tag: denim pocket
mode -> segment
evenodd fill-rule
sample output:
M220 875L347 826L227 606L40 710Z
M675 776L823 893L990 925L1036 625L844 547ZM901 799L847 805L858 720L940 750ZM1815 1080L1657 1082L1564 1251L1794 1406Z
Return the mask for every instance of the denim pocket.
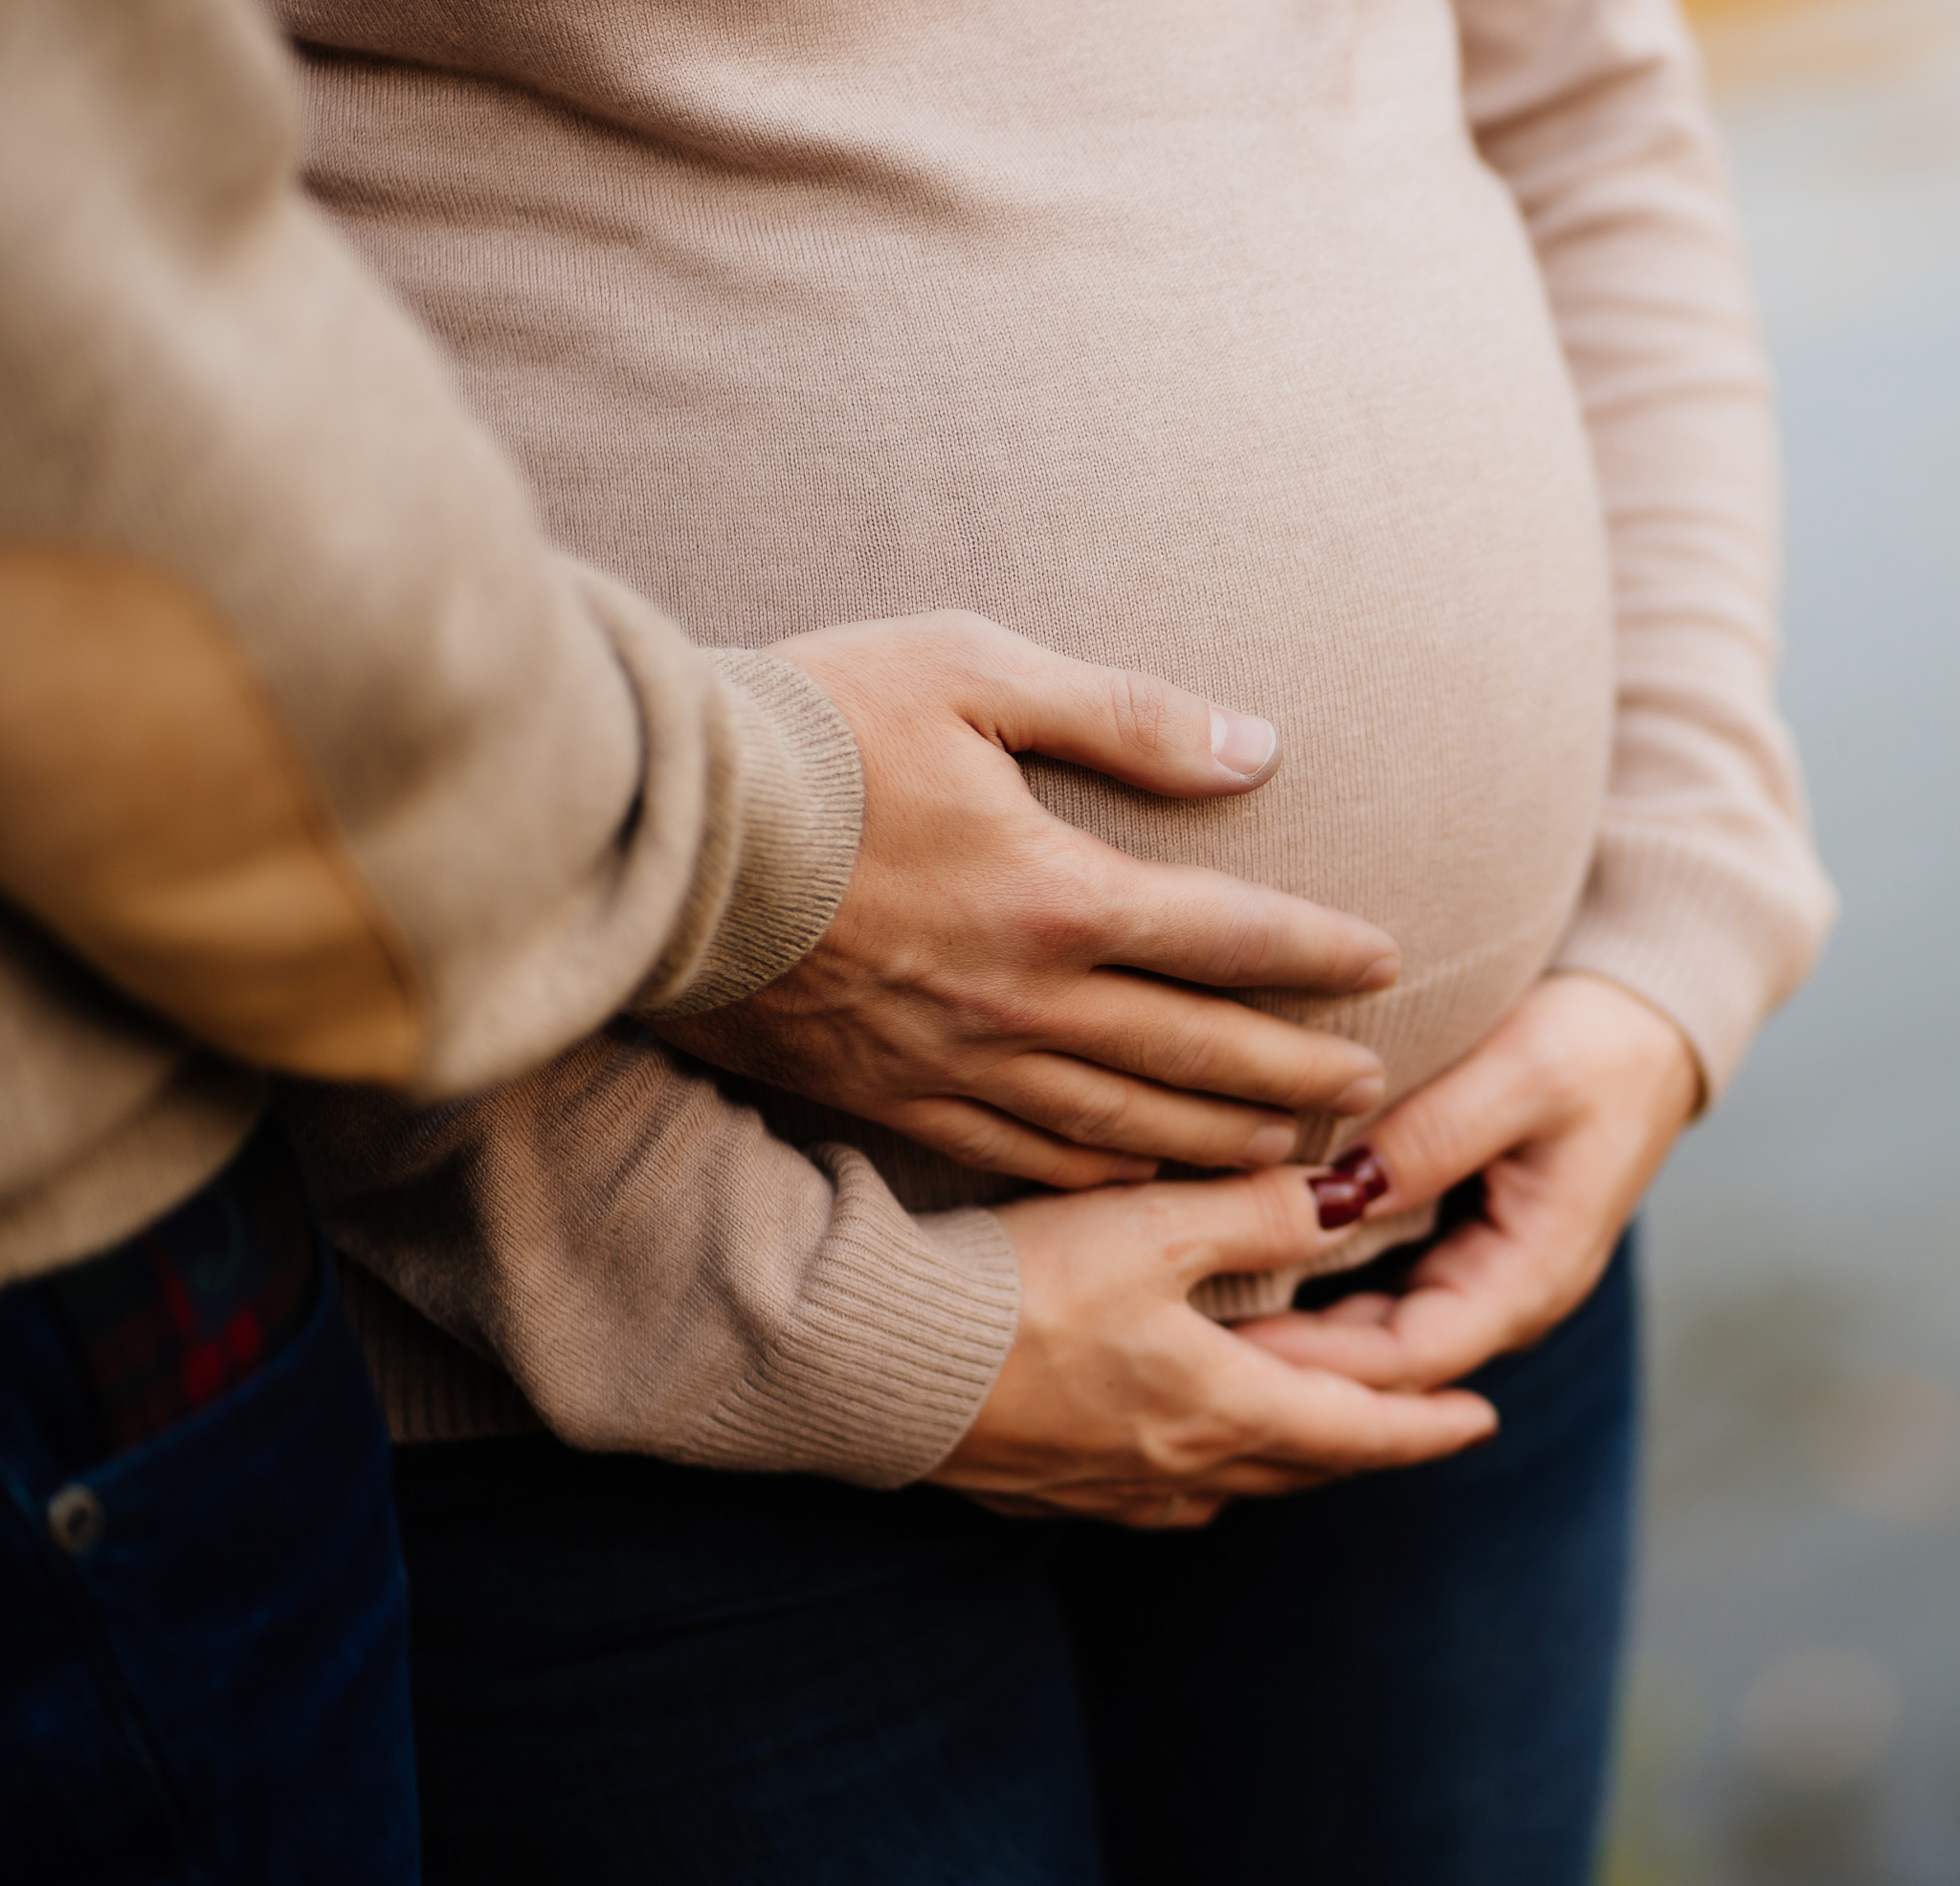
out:
M33 1558L16 1580L50 1646L65 1641L67 1654L44 1656L34 1697L0 1693L0 1720L11 1719L9 1744L23 1756L0 1792L10 1855L38 1856L37 1837L48 1841L49 1877L274 1882L408 1881L417 1876L406 1641L406 1586L392 1505L388 1441L357 1345L341 1314L330 1264L322 1263L317 1298L294 1341L245 1381L153 1438L100 1462L64 1486L34 1485L13 1467L10 1551ZM121 1733L125 1768L147 1767L181 1853L181 1871L91 1873L87 1829L52 1797L38 1809L27 1779L79 1738Z

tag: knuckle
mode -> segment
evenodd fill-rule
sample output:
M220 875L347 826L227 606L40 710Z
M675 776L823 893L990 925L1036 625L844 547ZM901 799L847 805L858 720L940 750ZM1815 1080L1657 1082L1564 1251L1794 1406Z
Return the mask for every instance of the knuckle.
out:
M1036 959L1051 956L1077 958L1100 944L1107 932L1109 909L1124 900L1118 863L1065 826L1044 827L1037 842L1025 846L1020 853L1013 896L1016 928L1023 943Z
M1141 1476L1153 1480L1168 1480L1183 1476L1192 1467L1181 1447L1165 1436L1147 1431L1136 1440L1135 1453Z
M1540 1105L1564 1114L1583 1102L1586 1093L1586 1073L1578 1044L1552 1015L1533 1011L1524 1018L1512 1046Z
M1238 885L1219 899L1210 915L1212 950L1220 982L1236 986L1257 986L1275 958L1277 935L1272 910L1265 896L1253 886Z
M1183 1013L1171 1027L1149 1041L1153 1076L1168 1085L1212 1091L1214 1081L1228 1072L1222 1065L1233 1050L1232 1026L1239 1011L1209 1003Z
M1298 1168L1281 1166L1247 1176L1244 1182L1249 1188L1254 1215L1255 1234L1262 1250L1271 1253L1287 1253L1312 1244L1320 1236L1318 1214L1311 1205L1311 1193Z
M1146 755L1155 755L1172 743L1171 701L1169 686L1156 677L1136 671L1119 670L1110 673L1110 706L1120 739Z
M1084 1144L1102 1144L1120 1135L1131 1121L1135 1096L1122 1081L1112 1079L1105 1081L1094 1080L1072 1095L1055 1118L1054 1129L1064 1137Z
M1205 1408L1192 1383L1161 1385L1149 1407L1137 1412L1132 1447L1143 1476L1153 1480L1183 1476L1202 1463L1204 1433L1216 1420Z
M938 1149L966 1165L989 1166L1007 1156L1013 1136L1006 1124L978 1110L962 1108L939 1120L930 1137Z
M1022 944L1036 965L1051 965L1055 964L1086 965L1093 957L1101 932L1090 911L1063 898L1052 897L1030 901L1020 927Z
M973 610L958 607L940 607L911 619L921 655L942 672L943 682L982 699L1013 693L1013 679L1008 634L996 622Z
M1136 1452L1145 1476L1155 1481L1185 1479L1214 1464L1192 1425L1179 1423L1147 1428L1137 1437Z
M1176 1417L1148 1426L1139 1438L1138 1451L1153 1478L1192 1481L1251 1449L1256 1438L1243 1422L1215 1408L1197 1404Z
M947 991L945 999L952 1013L958 1037L968 1040L1005 1043L1026 1042L1045 1037L1051 1031L1047 1005L1027 990L1010 984Z

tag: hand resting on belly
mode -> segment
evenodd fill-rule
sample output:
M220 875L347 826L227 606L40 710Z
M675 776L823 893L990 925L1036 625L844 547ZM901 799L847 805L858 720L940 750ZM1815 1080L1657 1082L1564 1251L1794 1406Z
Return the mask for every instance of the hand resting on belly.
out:
M814 632L768 650L816 677L850 721L862 752L866 795L861 851L844 901L816 948L797 967L741 1003L696 1017L657 1021L659 1035L699 1058L881 1122L965 1164L1067 1188L1148 1176L1159 1157L1208 1167L1276 1165L1296 1152L1299 1113L1365 1114L1382 1100L1382 1063L1370 1049L1190 987L1285 988L1333 996L1388 987L1399 965L1393 939L1361 920L1211 870L1135 859L1051 815L1032 796L1013 754L1042 752L1167 796L1221 797L1257 790L1280 765L1276 730L1146 675L1068 659L974 614L946 612Z
M1435 1199L1473 1173L1483 1178L1482 1213L1443 1239L1415 1264L1402 1295L1356 1294L1322 1312L1237 1324L1237 1334L1299 1366L1333 1369L1383 1388L1421 1389L1459 1379L1494 1356L1536 1343L1583 1302L1597 1282L1631 1212L1700 1101L1702 1075L1686 1039L1673 1021L1615 983L1590 974L1569 973L1542 979L1486 1041L1455 1068L1394 1107L1368 1136L1389 1184L1369 1210L1386 1214Z

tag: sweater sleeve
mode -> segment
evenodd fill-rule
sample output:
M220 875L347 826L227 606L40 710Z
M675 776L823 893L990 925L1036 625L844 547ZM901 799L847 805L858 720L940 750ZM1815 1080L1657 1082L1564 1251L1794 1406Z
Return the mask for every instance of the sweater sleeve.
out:
M636 594L551 548L518 475L460 404L434 348L303 200L296 180L297 115L285 52L252 0L12 0L0 14L0 641L10 678L0 723L0 784L11 811L0 843L0 891L125 990L228 1054L305 1074L395 1083L429 1098L477 1088L554 1054L623 1008L690 1010L732 1002L794 965L828 925L855 861L862 783L850 729L813 682L761 656L713 663Z
M1836 907L1812 846L1792 742L1773 706L1777 564L1775 452L1768 374L1759 347L1734 216L1690 40L1671 0L1459 0L1467 117L1482 156L1513 192L1530 233L1589 431L1610 536L1617 635L1615 736L1605 813L1585 896L1555 966L1612 977L1677 1020L1697 1052L1710 1099L1728 1082L1760 1022L1808 972Z
M470 1351L495 1362L549 1428L570 1443L736 1470L815 1472L880 1487L915 1479L939 1463L972 1421L1012 1344L1019 1303L1014 1259L1000 1220L984 1209L908 1215L860 1152L832 1145L800 1152L625 1017L552 1063L485 1097L423 1110L373 1093L286 1082L278 1101L335 1246L388 1285L394 1297L357 1287L358 1319L397 1438L444 1438L515 1425L523 1410Z

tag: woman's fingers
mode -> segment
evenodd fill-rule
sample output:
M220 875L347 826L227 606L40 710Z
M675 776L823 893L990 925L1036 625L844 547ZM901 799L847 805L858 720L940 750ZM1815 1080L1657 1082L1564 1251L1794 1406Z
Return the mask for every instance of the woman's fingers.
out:
M1459 1379L1495 1356L1534 1342L1581 1302L1592 1287L1651 1169L1644 1136L1629 1137L1584 1113L1485 1166L1483 1216L1446 1236L1415 1264L1403 1295L1239 1325L1241 1337L1297 1365L1334 1370L1381 1387L1418 1389Z
M1636 997L1596 977L1552 977L1538 985L1493 1036L1457 1068L1393 1109L1368 1136L1390 1183L1372 1209L1382 1213L1423 1202L1474 1172L1484 1175L1482 1221L1458 1230L1421 1259L1400 1299L1340 1313L1268 1320L1242 1327L1245 1339L1299 1365L1338 1370L1377 1386L1420 1387L1459 1378L1499 1353L1529 1344L1580 1303L1596 1281L1619 1231L1696 1101L1700 1071L1676 1027Z
M1547 1128L1556 1117L1562 1097L1529 1079L1518 1062L1495 1040L1446 1074L1401 1101L1368 1130L1368 1143L1385 1169L1389 1187L1370 1209L1370 1216L1385 1216L1435 1200L1523 1141Z
M1370 1216L1385 1216L1433 1200L1517 1146L1568 1128L1595 1098L1599 1072L1589 1064L1592 1017L1588 1011L1603 987L1611 1005L1643 1006L1591 978L1571 977L1541 981L1488 1039L1458 1065L1396 1104L1369 1131L1368 1142L1385 1170L1389 1187L1370 1209Z
M1274 1365L1245 1379L1248 1401L1233 1412L1266 1437L1239 1456L1272 1468L1306 1467L1319 1472L1345 1475L1413 1465L1446 1455L1493 1436L1499 1424L1495 1409L1482 1397L1459 1388L1418 1394L1385 1392L1355 1379L1317 1368L1287 1365L1263 1348L1260 1359Z
M1018 1247L1093 1252L1128 1294L1181 1301L1203 1277L1218 1273L1262 1271L1319 1260L1352 1234L1352 1226L1323 1227L1313 1188L1316 1174L1292 1165L1225 1178L1130 1185L1084 1195L1019 1200L999 1209ZM1194 1328L1214 1329L1206 1320L1191 1312Z
M975 1490L969 1495L995 1511L1021 1516L1076 1515L1147 1529L1176 1529L1206 1524L1229 1499L1296 1495L1360 1472L1416 1464L1489 1439L1497 1430L1496 1412L1482 1398L1458 1390L1432 1396L1382 1395L1330 1379L1327 1392L1288 1398L1308 1405L1268 1409L1277 1422L1261 1455L1228 1458L1188 1474L1062 1478L1008 1492Z
M991 1496L1033 1501L1039 1510L1095 1511L1130 1524L1176 1524L1187 1500L1254 1496L1326 1476L1414 1465L1490 1437L1498 1417L1481 1396L1434 1386L1457 1379L1495 1354L1533 1341L1584 1298L1626 1212L1694 1100L1693 1060L1671 1024L1609 985L1570 977L1541 985L1488 1043L1370 1135L1391 1182L1376 1209L1421 1202L1475 1170L1485 1173L1484 1219L1448 1236L1414 1268L1406 1296L1359 1298L1330 1315L1276 1317L1231 1333L1199 1318L1185 1299L1203 1276L1314 1262L1347 1233L1322 1222L1314 1186L1327 1187L1328 1209L1357 1209L1382 1177L1365 1165L1336 1175L1275 1168L1213 1182L1147 1185L1001 1208L1023 1267L1023 1327L980 1417L936 1478Z
M1486 1403L1458 1391L1430 1397L1380 1394L1349 1380L1291 1367L1196 1313L1187 1297L1203 1276L1314 1261L1349 1233L1321 1225L1310 1173L1288 1166L1209 1182L1139 1184L1077 1196L1019 1200L997 1209L1021 1268L1022 1313L1014 1342L975 1422L931 1478L971 1494L1041 1502L1049 1509L1094 1510L1139 1524L1138 1499L1242 1497L1292 1489L1328 1476L1437 1457L1488 1434L1496 1419Z
M1628 1208L1697 1104L1700 1068L1681 1030L1646 1003L1604 979L1575 973L1550 976L1537 984L1492 1035L1457 1067L1396 1105L1370 1131L1369 1141L1385 1166L1390 1186L1370 1213L1379 1217L1431 1200L1512 1149L1568 1135L1589 1121L1598 1122L1620 1152L1611 1158L1637 1175L1632 1190L1608 1209Z
M1351 1226L1323 1227L1309 1171L1291 1165L1226 1179L1138 1186L1124 1195L1134 1217L1133 1235L1145 1249L1159 1250L1181 1296L1206 1276L1223 1273L1260 1272L1318 1260L1351 1235Z
M1401 1298L1373 1298L1363 1312L1285 1313L1237 1325L1234 1333L1295 1367L1329 1371L1383 1390L1422 1390L1459 1379L1516 1342L1542 1303L1543 1293L1534 1255L1487 1224L1464 1226L1436 1249L1411 1277L1411 1289Z

